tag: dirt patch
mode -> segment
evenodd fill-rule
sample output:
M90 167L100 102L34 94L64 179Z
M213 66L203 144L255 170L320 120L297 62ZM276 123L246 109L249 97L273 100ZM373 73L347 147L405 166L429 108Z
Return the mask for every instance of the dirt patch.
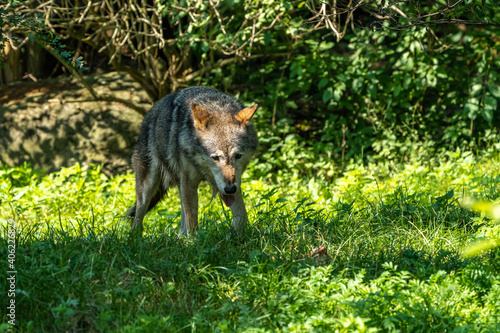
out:
M77 88L76 84L68 81L69 82L41 82L23 83L5 87L0 87L0 104L4 104L20 102L23 99L34 95L50 93L51 92L58 92L72 89Z
M91 101L91 97L85 89L69 78L43 81L33 83L11 84L0 89L0 165L16 166L27 162L36 168L54 171L77 162L84 164L103 164L103 170L110 175L131 171L130 160L143 117L135 111L130 109L119 103ZM98 93L112 94L120 98L132 100L146 108L151 106L147 99L147 95L138 84L125 74L117 73L106 73L108 74L87 76L87 79Z

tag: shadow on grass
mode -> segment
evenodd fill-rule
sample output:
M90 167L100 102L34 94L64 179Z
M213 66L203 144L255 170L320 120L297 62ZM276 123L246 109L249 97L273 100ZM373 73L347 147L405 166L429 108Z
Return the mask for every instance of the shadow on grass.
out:
M186 330L197 314L203 313L203 320L214 318L220 320L231 313L230 306L242 297L260 303L254 306L269 307L265 295L284 279L301 278L305 269L328 269L328 279L338 276L353 278L362 271L364 281L375 279L385 271L384 264L390 262L400 270L408 271L414 278L423 280L439 271L451 272L461 270L469 264L457 252L442 245L464 239L466 232L459 228L445 228L438 224L427 230L415 230L414 224L387 225L377 220L375 216L355 217L351 214L337 214L333 217L325 216L322 212L304 209L293 218L279 214L279 210L261 215L261 220L249 227L244 238L228 238L228 223L219 223L220 216L203 216L198 234L191 238L178 238L176 230L168 229L159 233L139 237L128 233L128 227L120 223L110 229L94 228L81 224L75 225L70 232L46 225L23 227L17 234L15 266L17 270L16 297L20 326L27 330L40 330L93 331L118 329L128 325L146 327ZM319 261L307 254L321 246L325 246L328 259ZM1 256L6 258L6 238L2 238ZM431 243L428 236L439 231L440 237ZM7 299L2 299L0 306L6 306ZM2 278L0 284L5 284L6 279Z

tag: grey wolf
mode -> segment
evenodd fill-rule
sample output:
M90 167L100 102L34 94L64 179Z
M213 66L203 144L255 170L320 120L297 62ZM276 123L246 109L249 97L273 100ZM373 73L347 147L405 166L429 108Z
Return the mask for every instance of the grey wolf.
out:
M215 89L199 86L187 88L169 95L158 101L147 114L143 122L132 159L136 182L136 203L128 210L127 217L132 220L131 231L142 233L144 216L163 198L170 187L178 185L181 199L181 215L179 235L189 235L198 229L198 187L201 181L205 180L212 186L213 198L219 193L222 200L232 211L233 218L232 227L238 235L243 235L248 219L241 191L241 177L257 147L257 138L255 130L250 121L258 106L244 107L238 100Z

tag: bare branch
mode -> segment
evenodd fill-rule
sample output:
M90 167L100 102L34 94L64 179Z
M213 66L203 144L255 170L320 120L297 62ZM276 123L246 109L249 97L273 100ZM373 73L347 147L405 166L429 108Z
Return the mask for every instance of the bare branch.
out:
M475 9L474 4L466 5L464 0L457 0L452 3L449 1L442 3L438 1L430 2L426 2L399 0L389 1L366 1L362 0L358 1L350 0L348 4L343 7L342 3L338 4L336 0L327 1L323 0L311 0L308 4L309 8L314 15L310 20L315 23L314 29L327 29L331 30L337 41L345 35L346 28L353 19L353 14L356 10L361 9L377 19L367 25L372 28L385 28L397 30L404 30L409 29L415 26L426 25L458 24L473 25L500 26L500 22L492 22L486 19L482 21L459 16L455 17L456 13L462 13L461 11L456 12L460 5L469 6L470 10ZM438 10L422 13L422 9L435 8L437 6ZM400 19L406 20L405 24L400 24ZM340 32L339 27L343 25L344 29ZM390 22L390 24L383 24L384 20Z

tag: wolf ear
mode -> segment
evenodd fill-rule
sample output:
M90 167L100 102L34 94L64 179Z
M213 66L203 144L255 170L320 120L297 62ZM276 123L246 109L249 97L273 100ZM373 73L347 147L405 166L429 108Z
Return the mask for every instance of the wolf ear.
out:
M208 122L212 117L212 116L206 109L201 106L200 106L195 103L191 103L191 109L195 124L196 127L201 129L205 128Z
M235 118L243 124L244 124L251 119L257 109L258 105L256 104L255 104L251 107L247 107L238 112L235 116Z

